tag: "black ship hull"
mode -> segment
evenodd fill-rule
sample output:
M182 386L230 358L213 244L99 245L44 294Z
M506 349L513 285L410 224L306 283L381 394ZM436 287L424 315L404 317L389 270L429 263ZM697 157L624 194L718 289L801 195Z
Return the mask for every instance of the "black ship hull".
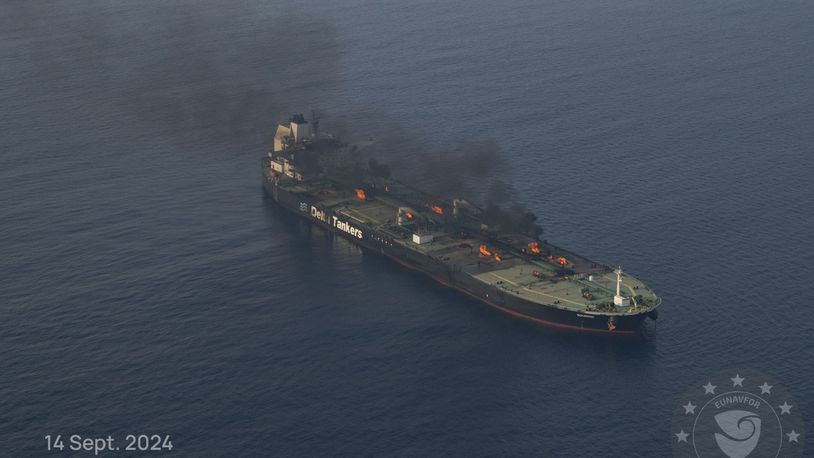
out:
M373 228L358 225L351 230L312 197L291 192L264 178L263 183L265 192L276 202L285 209L304 218L313 224L344 237L365 250L386 256L402 266L423 273L443 285L454 289L468 296L507 314L550 327L583 332L603 333L617 335L637 335L647 314L619 314L613 315L594 312L582 312L531 302L504 292L497 288L477 280L465 272L457 271L451 266L441 261L405 248L389 240L386 235L380 234Z

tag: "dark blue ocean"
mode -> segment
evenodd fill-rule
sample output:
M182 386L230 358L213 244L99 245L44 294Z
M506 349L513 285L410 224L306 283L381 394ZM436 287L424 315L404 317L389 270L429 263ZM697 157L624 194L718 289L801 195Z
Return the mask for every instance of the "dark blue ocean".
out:
M747 368L768 374L792 392L811 432L814 407L814 3L807 0L445 1L306 0L282 4L260 1L3 1L0 5L0 456L65 456L46 450L45 435L115 436L170 433L175 450L143 456L462 456L658 457L672 454L671 418L685 391L722 370ZM394 129L412 144L399 159L408 163L415 144L439 149L472 139L495 141L510 161L493 165L509 173L518 197L539 215L547 239L610 265L620 264L664 296L657 328L646 340L593 337L550 330L501 314L290 216L262 195L258 160L268 150L275 125L293 112L324 112L322 128L375 139Z

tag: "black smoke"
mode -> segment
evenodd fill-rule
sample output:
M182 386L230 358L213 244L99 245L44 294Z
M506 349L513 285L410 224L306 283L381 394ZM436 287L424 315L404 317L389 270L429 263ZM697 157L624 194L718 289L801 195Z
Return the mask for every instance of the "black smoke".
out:
M149 38L166 44L158 55L129 75L122 85L138 94L139 103L124 107L143 119L150 118L161 122L164 128L187 137L223 140L249 137L269 145L277 122L287 119L293 111L299 112L327 98L330 91L339 85L338 74L339 44L333 27L323 19L301 15L260 16L244 3L229 3L229 7L220 9L190 8L185 17L166 23ZM219 31L240 30L242 27L251 31L234 36Z
M481 220L492 229L508 232L519 233L533 237L541 237L542 231L537 216L526 207L511 184L515 167L511 158L494 139L460 141L454 145L441 146L424 143L421 138L403 127L382 121L383 116L379 115L357 121L358 125L365 126L366 133L373 131L375 138L370 138L353 131L348 126L353 124L340 117L341 134L362 145L353 157L366 159L374 175L393 177L448 201L454 198L462 198L482 208ZM386 175L381 174L386 169Z
M207 144L254 143L260 152L270 144L277 123L288 118L293 111L299 112L326 102L340 85L339 66L340 51L336 31L329 21L320 17L273 7L263 3L204 0L113 2L97 0L71 1L21 1L1 2L0 23L4 32L24 45L26 60L31 67L30 76L48 75L39 90L58 97L91 91L95 106L108 108L98 113L99 124L125 124L186 146ZM53 54L65 56L54 60Z
M230 146L217 151L238 150L252 154L269 148L276 124L295 113L326 105L343 86L340 76L341 48L337 32L328 18L269 7L263 3L230 2L213 0L168 2L161 0L110 3L100 0L79 0L70 2L3 2L0 6L0 23L6 35L20 42L21 54L32 68L26 74L50 76L31 86L54 97L70 95L88 87L97 107L109 107L95 115L99 125L126 124L137 130L178 143L187 151L212 151L211 144ZM492 225L511 220L518 201L510 185L512 162L495 140L465 141L445 146L427 144L422 133L404 129L376 113L350 115L341 113L325 113L322 127L361 145L351 158L381 178L393 177L446 198L464 198L488 210L484 213ZM302 156L303 166L316 169L319 165L311 157ZM65 58L49 58L55 51ZM64 113L65 122L70 122L71 113Z

